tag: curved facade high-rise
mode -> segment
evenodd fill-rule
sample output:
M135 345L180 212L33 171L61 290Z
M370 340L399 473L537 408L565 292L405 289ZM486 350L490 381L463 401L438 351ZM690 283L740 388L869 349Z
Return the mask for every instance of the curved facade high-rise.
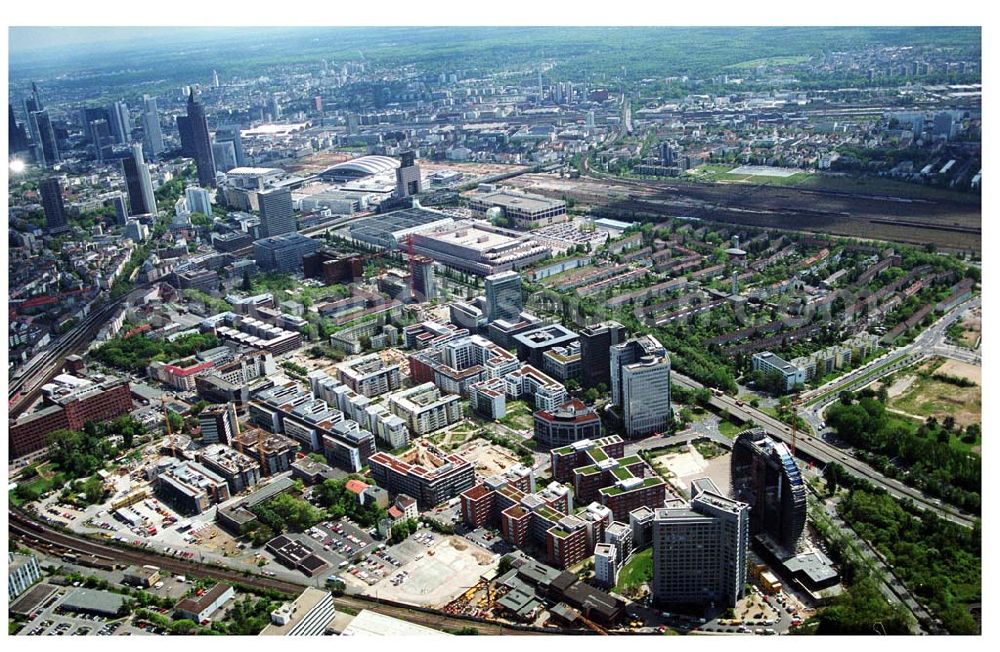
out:
M807 510L805 482L791 453L784 443L773 440L761 428L753 428L739 434L734 443L731 464L731 478L734 497L751 505L750 524L752 534L765 533L788 551L794 553L798 541L805 527Z

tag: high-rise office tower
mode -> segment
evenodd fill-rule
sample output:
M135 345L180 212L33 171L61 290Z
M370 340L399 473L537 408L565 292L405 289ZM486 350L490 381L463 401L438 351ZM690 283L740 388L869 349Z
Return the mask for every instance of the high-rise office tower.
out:
M286 188L280 188L257 193L261 216L260 222L261 232L261 238L268 238L292 232L297 232L290 190Z
M717 608L733 608L745 592L750 509L747 504L725 497L707 477L691 482L692 500L687 507L655 509L652 525L653 551L653 579L651 583L655 601L660 605L683 604L713 604Z
M212 86L218 88L220 85L219 77L217 71L213 69L212 74Z
M485 287L488 316L488 321L492 322L501 319L508 321L517 320L523 310L523 301L521 289L522 279L518 273L511 271L507 271L485 277Z
M111 117L111 130L117 143L122 144L126 144L130 142L131 138L131 118L127 104L123 100L112 103L109 109L109 113Z
M37 84L34 82L32 82L32 101L36 111L45 110L41 99L39 90Z
M242 142L240 125L234 124L220 126L215 133L215 139L216 143L225 142L231 142L234 148L237 166L242 167L247 165L245 158Z
M217 141L212 144L213 157L218 171L224 173L238 167L235 149L232 141Z
M60 161L60 157L54 130L52 126L48 113L44 110L32 112L31 116L35 123L39 137L39 143L42 155L42 162L48 166L52 166Z
M413 266L413 289L416 301L421 302L430 301L435 298L436 292L436 287L434 271L434 262L431 258L415 254Z
M116 219L116 223L120 225L126 225L128 218L128 213L125 195L121 193L118 193L110 198L110 203L114 206Z
M196 156L194 142L194 138L191 126L191 121L188 116L180 115L176 117L176 125L178 129L181 147L181 155L186 157L195 158Z
M61 188L59 181L56 177L49 177L39 182L39 187L42 197L42 203L46 221L46 229L51 233L68 230Z
M668 141L660 142L660 157L662 165L666 166L670 166L674 164L674 153L671 145Z
M131 148L132 156L122 159L130 207L130 215L137 215L149 213L156 214L157 208L150 175L142 153L142 146L138 143L134 143Z
M148 95L143 95L143 111L142 115L144 138L144 144L146 152L149 158L156 158L165 150L158 112L156 98Z
M36 124L32 114L38 110L37 105L32 97L23 98L23 107L26 120L26 126L32 145L37 146L40 140Z
M670 404L670 360L664 347L651 335L641 335L611 348L610 371L613 404L619 408L626 434L631 438L665 430L672 416Z
M102 162L112 154L115 140L111 132L110 126L106 120L99 119L91 121L87 124L89 139L94 145L96 161Z
M626 329L619 323L613 320L589 326L581 330L579 334L582 372L581 385L587 388L595 387L600 384L610 387L610 348L625 341L627 335Z
M204 189L194 186L190 186L185 189L185 198L187 205L189 211L194 212L195 211L200 212L210 217L213 213L211 205L210 192Z
M415 163L415 152L409 151L401 154L401 166L396 170L396 198L402 198L408 197L422 192L422 185L419 165Z
M348 134L352 135L356 134L358 129L359 123L359 116L355 113L349 113L346 119Z
M216 170L212 152L211 142L204 107L192 89L189 95L187 105L187 113L189 121L195 160L198 174L199 186L216 187Z
M798 542L805 527L807 511L806 496L806 487L797 465L789 449L783 442L775 441L758 427L741 433L734 442L731 466L731 477L734 497L751 505L750 524L752 534L764 533L790 553L794 553Z
M219 443L230 445L235 439L239 431L238 420L234 403L215 405L207 407L199 414L198 419L201 430L203 444Z
M271 120L276 120L280 119L281 115L281 110L277 98L277 96L272 94L269 99L268 104L268 111L271 117Z
M26 151L30 148L27 132L24 125L17 123L13 106L9 102L9 114L8 135L9 149L11 153L16 153Z

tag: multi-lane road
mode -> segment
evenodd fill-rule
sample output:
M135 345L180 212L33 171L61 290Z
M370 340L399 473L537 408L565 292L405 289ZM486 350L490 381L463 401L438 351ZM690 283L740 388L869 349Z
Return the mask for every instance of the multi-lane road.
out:
M833 445L818 436L799 434L796 443L796 455L809 459L824 465L835 461L851 473L866 480L883 489L898 499L908 499L918 506L935 512L942 517L969 527L975 523L975 517L892 478L888 478L866 464L852 457L848 451ZM789 425L768 414L750 406L743 401L726 395L719 396L711 395L710 404L717 409L727 412L746 422L753 422L777 439L788 444L792 444L792 430ZM672 382L689 389L704 389L703 384L672 371Z

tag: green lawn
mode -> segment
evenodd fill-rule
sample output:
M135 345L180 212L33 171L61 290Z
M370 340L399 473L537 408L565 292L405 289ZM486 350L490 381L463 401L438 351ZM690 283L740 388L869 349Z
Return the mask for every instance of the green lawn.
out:
M727 66L727 68L748 70L763 65L775 66L792 65L808 62L811 58L807 55L791 55L789 56L778 56L762 58L745 61Z
M533 428L533 411L531 407L526 401L509 401L506 406L506 413L505 417L499 420L501 424L513 429L529 429Z
M736 435L748 428L748 424L737 425L725 418L721 418L718 426L720 434L730 439L735 439Z
M653 573L653 569L652 548L650 547L642 551L633 555L632 559L624 566L619 574L618 581L615 587L616 593L621 593L626 589L638 586L652 579Z

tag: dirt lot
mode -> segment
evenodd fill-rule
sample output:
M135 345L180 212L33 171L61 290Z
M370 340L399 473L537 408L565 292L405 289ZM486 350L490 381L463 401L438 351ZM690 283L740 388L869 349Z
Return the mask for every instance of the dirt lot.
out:
M406 581L395 587L392 582L393 574L370 588L366 594L422 606L443 606L478 582L480 576L498 563L500 556L489 553L457 536L438 538L420 559L416 559L398 570L409 572Z
M981 308L977 308L967 312L960 322L963 328L963 333L960 339L960 344L971 349L976 349L982 335L982 317Z
M238 549L237 544L233 537L215 526L211 524L207 524L196 530L192 530L191 534L196 537L197 543L203 550L222 553L228 556L238 555L241 551Z
M890 395L889 407L920 419L934 415L939 421L950 414L959 426L964 426L982 421L981 367L953 360L947 360L942 364L938 361L929 361L920 367L920 371L929 371L933 369L932 373L960 377L976 383L974 387L962 387L930 377L922 377L915 374L910 375L909 385L895 396ZM905 377L894 383L893 389L907 381Z
M519 458L512 452L502 447L490 443L482 439L475 439L458 448L454 451L463 457L475 466L476 474L481 477L488 477L499 474L512 466L519 464Z
M942 366L937 369L937 373L964 378L979 385L982 383L982 367L956 360L947 360Z
M673 475L672 484L681 489L688 490L692 480L708 476L722 491L728 495L730 488L729 474L731 454L727 452L709 460L702 456L694 446L689 446L685 452L670 453L653 458L654 465L667 470Z

